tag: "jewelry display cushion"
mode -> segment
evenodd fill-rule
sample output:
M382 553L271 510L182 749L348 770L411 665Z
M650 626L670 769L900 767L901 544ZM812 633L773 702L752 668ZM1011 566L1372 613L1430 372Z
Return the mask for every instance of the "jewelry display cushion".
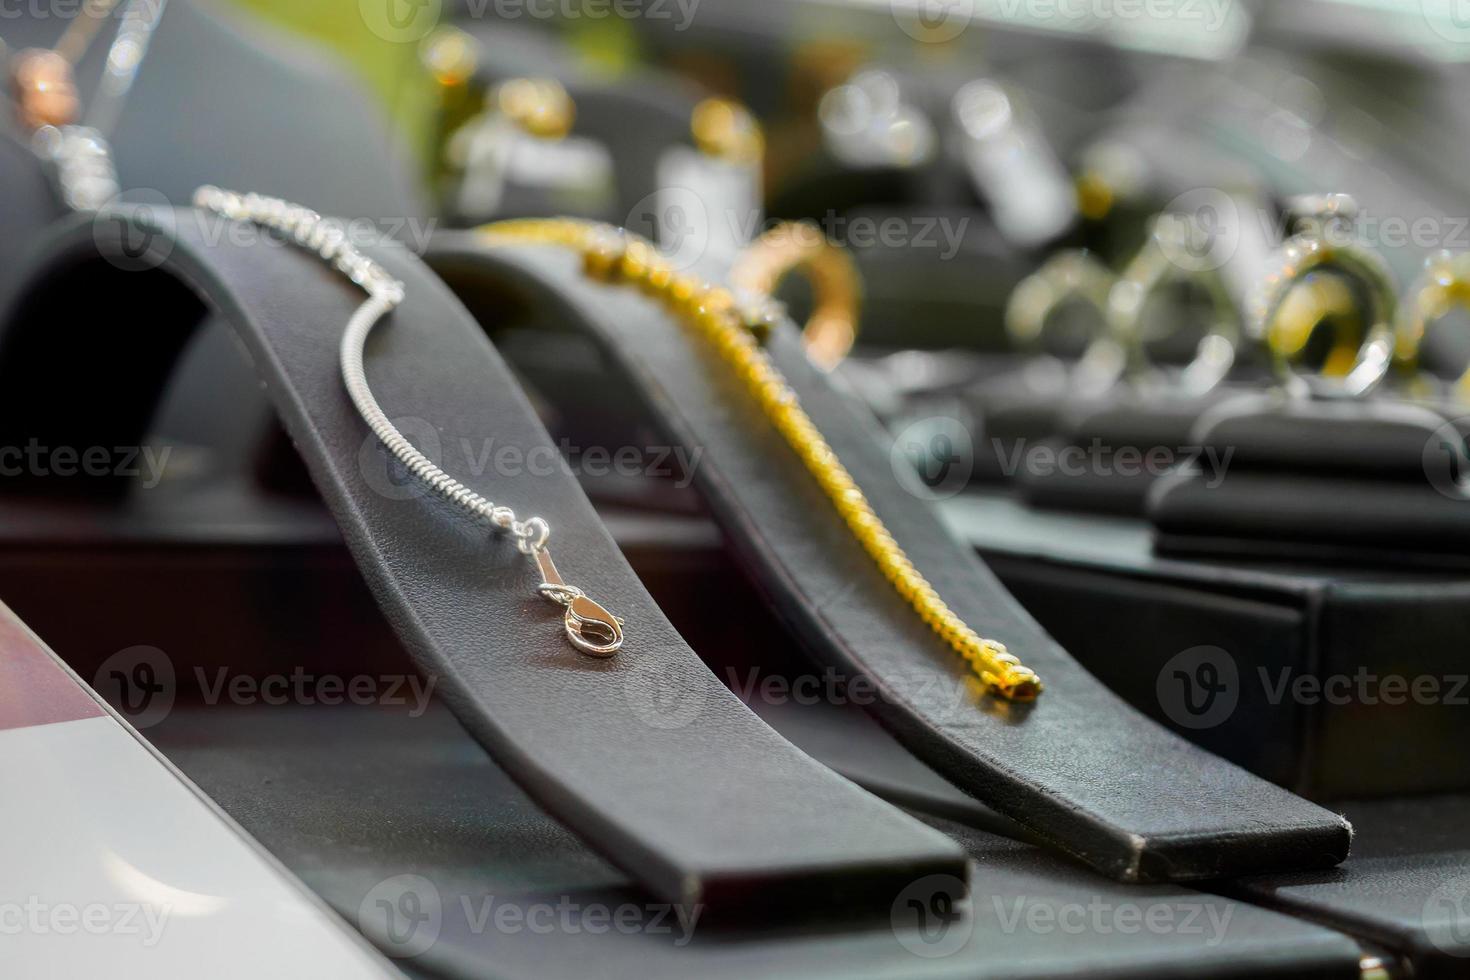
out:
M27 250L47 225L62 216L64 210L52 189L33 152L14 135L0 128L0 304L4 303L22 265Z
M1232 394L1220 389L1202 398L1155 396L1123 392L1101 404L1070 406L1063 411L1057 436L1040 442L1044 455L1039 466L1028 454L1035 444L1017 447L1016 493L1032 507L1092 513L1142 516L1151 487L1172 466L1184 462L1197 463L1209 473L1212 460L1204 459L1191 434L1202 412Z
M931 822L963 843L975 866L971 898L953 906L937 902L921 923L919 900L874 918L840 918L817 904L755 927L726 927L698 914L682 920L641 892L534 807L441 710L413 719L403 713L350 707L317 710L294 708L179 710L151 732L160 746L243 826L352 923L372 900L409 895L441 913L418 930L406 919L391 952L421 953L399 960L418 976L451 978L572 976L745 978L753 976L861 977L923 980L954 977L1043 978L1084 970L1096 977L1266 977L1357 978L1360 949L1349 937L1322 926L1176 885L1123 885L1097 876L1041 849L930 817ZM1133 928L1134 915L1143 923L1169 921L1171 929ZM425 834L424 825L457 828L453 834Z
M1339 402L1265 396L1228 401L1202 417L1193 440L1230 464L1218 475L1192 468L1164 478L1151 492L1146 512L1158 532L1158 550L1170 555L1237 556L1356 564L1369 567L1402 566L1464 570L1470 548L1470 501L1460 481L1470 465L1464 439L1470 423L1448 411L1390 401Z
M1159 880L1213 877L1276 867L1331 866L1346 855L1350 830L1338 817L1192 746L1140 715L1075 664L898 477L873 420L855 413L849 401L808 364L789 321L772 332L766 351L906 553L966 622L1003 642L1040 673L1048 688L1034 704L1019 705L961 696L968 667L921 621L881 575L801 463L716 354L693 338L661 305L634 289L591 282L570 250L537 247L487 249L470 233L443 236L426 257L486 323L508 322L516 313L590 334L671 444L702 449L694 483L742 562L815 658L844 674L873 683L881 696L869 707L906 747L951 782L1065 851L1122 880Z
M1464 638L1470 631L1470 576L1434 571L1178 557L1155 554L1150 526L1142 520L1036 511L1001 493L966 493L944 502L950 523L975 546L1014 594L1088 669L1142 711L1200 744L1273 781L1319 799L1470 790L1470 761L1460 747L1470 738L1470 672L1464 656ZM1136 638L1123 657L1115 639L1122 634Z
M121 220L77 221L59 232L0 334L0 445L139 446L170 366L208 307L234 330L338 523L363 575L408 649L464 724L545 807L659 896L724 910L819 903L886 908L900 889L925 874L964 875L963 854L952 842L840 778L784 741L719 684L661 615L567 473L470 476L471 460L446 450L443 467L498 497L531 503L557 530L564 568L597 583L600 596L627 618L628 643L615 660L591 661L567 645L557 607L534 598L536 569L509 541L469 526L427 500L382 483L386 456L372 441L344 392L337 362L339 336L362 296L348 281L307 251L251 237L212 239L199 213L139 209ZM371 343L366 364L374 390L394 415L430 420L447 448L490 439L528 451L553 445L481 330L433 275L402 248L383 246L372 255L407 285L408 299ZM148 331L112 330L118 309L148 309ZM670 719L657 706L668 692L678 692L681 710ZM124 251L124 241L147 241L148 249Z

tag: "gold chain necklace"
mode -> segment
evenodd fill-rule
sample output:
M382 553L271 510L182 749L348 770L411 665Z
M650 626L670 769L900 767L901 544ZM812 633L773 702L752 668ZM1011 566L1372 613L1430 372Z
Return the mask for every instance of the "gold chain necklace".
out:
M981 637L948 606L896 542L849 473L799 403L796 395L755 338L770 326L775 315L768 306L744 309L731 291L676 272L650 243L607 225L571 219L530 219L496 222L479 229L486 244L546 244L569 248L581 254L586 274L598 280L630 284L659 299L724 358L827 495L849 528L888 580L933 631L966 660L986 689L1012 701L1032 701L1043 691L1039 677L999 642Z

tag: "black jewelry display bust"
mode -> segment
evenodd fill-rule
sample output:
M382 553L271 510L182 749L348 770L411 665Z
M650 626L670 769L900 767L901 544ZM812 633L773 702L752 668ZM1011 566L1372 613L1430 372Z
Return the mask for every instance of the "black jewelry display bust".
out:
M563 638L559 608L536 597L536 568L514 546L390 480L384 450L372 439L344 392L336 358L341 331L363 294L309 252L255 235L231 236L193 210L146 210L73 222L49 242L0 334L0 445L139 445L171 365L207 310L233 328L388 619L464 725L542 805L655 893L674 902L763 914L793 905L886 909L904 887L929 874L966 875L963 853L953 842L837 776L784 741L718 683L662 616L616 548L572 478L565 471L475 474L464 445L556 450L497 355L447 289L407 252L390 246L369 251L407 286L408 299L373 337L366 354L370 382L387 411L439 439L442 468L491 495L543 516L557 528L558 559L571 580L590 582L627 621L627 644L613 661L583 658ZM139 329L116 330L119 309L149 313Z

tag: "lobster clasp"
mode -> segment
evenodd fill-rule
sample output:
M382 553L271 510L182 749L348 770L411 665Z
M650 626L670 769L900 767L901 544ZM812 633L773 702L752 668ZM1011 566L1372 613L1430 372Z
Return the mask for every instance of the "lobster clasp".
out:
M613 615L600 604L585 595L577 595L568 603L564 617L564 625L568 638L572 645L585 654L596 657L610 657L619 650L623 642L622 620Z
M542 547L533 551L543 578L539 590L545 597L565 606L564 627L568 640L579 651L589 656L600 658L612 657L621 648L624 639L623 621L576 587L566 584L558 572L548 550Z

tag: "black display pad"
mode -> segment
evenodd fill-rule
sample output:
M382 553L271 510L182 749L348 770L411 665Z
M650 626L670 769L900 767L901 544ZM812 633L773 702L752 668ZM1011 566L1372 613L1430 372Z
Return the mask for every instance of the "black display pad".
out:
M1400 402L1387 398L1355 401L1300 399L1270 394L1232 399L1201 416L1194 438L1215 456L1231 460L1221 473L1208 473L1195 466L1161 479L1150 492L1146 512L1159 533L1159 551L1179 555L1268 557L1379 566L1412 566L1462 570L1470 565L1470 461L1465 442L1470 416L1450 408Z
M877 687L873 711L912 751L957 785L1069 853L1122 881L1184 879L1337 864L1347 853L1351 829L1342 819L1193 746L1131 709L1063 652L897 474L906 471L882 449L876 425L807 363L789 322L774 333L768 351L909 557L967 622L1003 641L1046 680L1047 692L1031 707L971 696L965 689L966 667L894 592L862 550L805 469L716 354L691 337L657 302L632 289L589 281L571 251L547 248L486 249L469 233L441 238L428 259L480 317L505 317L507 298L541 322L591 332L676 444L702 449L695 483L759 586L819 660Z
M946 501L947 516L1028 609L1079 661L1132 704L1201 746L1315 800L1470 790L1470 760L1460 748L1470 736L1464 645L1470 626L1470 578L1433 571L1315 566L1305 563L1190 560L1157 555L1146 521L1035 510L1001 494L970 493ZM1112 638L1133 631L1139 639L1122 659ZM1202 685L1213 672L1215 696L1205 696ZM1394 687L1419 683L1418 694Z
M1342 803L1358 831L1353 860L1330 872L1248 878L1230 885L1223 891L1304 919L1313 920L1401 953L1416 980L1448 980L1470 974L1470 797L1446 795Z
M1032 507L1093 513L1139 516L1145 512L1148 493L1156 481L1174 466L1197 465L1213 473L1216 461L1194 442L1192 430L1201 413L1220 399L1231 397L1223 391L1197 398L1122 389L1112 397L1068 406L1062 414L1059 435L1045 442L1054 462L1046 466L1021 466L1015 479L1018 496Z
M12 133L0 128L0 303L4 302L22 264L27 249L45 226L62 215L65 211L33 152Z
M461 514L390 478L386 455L351 406L338 373L338 339L364 294L314 255L265 236L230 236L193 211L139 210L124 219L74 223L51 241L0 335L0 445L138 446L171 364L206 311L232 326L390 623L465 726L542 805L656 894L674 902L765 914L792 905L885 909L902 888L931 873L965 876L963 852L951 841L832 773L788 744L721 686L662 616L565 470L475 473L462 445L550 449L553 444L481 330L429 270L399 247L374 248L373 255L406 284L408 298L370 340L365 363L376 395L393 418L416 420L419 437L439 440L441 467L492 497L549 520L561 571L627 619L627 646L610 661L582 657L564 639L559 608L536 595L536 567L510 541L473 526ZM105 481L75 480L89 494Z
M162 750L244 827L350 922L360 923L373 902L408 895L438 914L416 923L399 920L398 942L383 947L416 977L517 980L549 977L692 978L808 977L817 980L952 980L963 977L1015 980L1083 976L1126 980L1185 977L1357 979L1360 949L1350 938L1333 929L1180 885L1131 886L1109 881L1040 848L946 821L931 821L963 843L976 868L970 899L922 923L909 905L871 918L824 918L817 910L758 929L721 928L704 916L681 922L654 904L542 813L472 744L445 711L419 716L350 707L178 711L150 733ZM422 834L419 821L458 828L454 834Z

